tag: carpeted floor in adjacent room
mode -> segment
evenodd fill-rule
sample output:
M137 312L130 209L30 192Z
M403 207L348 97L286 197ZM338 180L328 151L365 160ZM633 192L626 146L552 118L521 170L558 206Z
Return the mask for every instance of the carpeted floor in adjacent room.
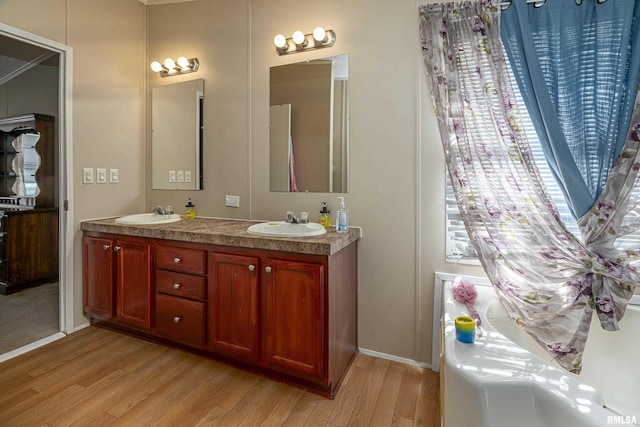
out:
M39 286L25 289L20 292L8 295L0 295L0 354L3 354L59 332L59 283L46 283Z

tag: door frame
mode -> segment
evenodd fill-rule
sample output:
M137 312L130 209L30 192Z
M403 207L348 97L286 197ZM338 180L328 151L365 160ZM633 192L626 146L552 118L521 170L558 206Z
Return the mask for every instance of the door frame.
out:
M58 195L59 217L59 309L59 324L60 332L31 344L0 356L0 362L31 350L63 337L75 330L74 305L73 255L74 251L73 240L73 149L72 139L73 135L72 118L73 70L73 49L66 45L26 31L0 23L0 35L43 48L59 54L58 107L58 124L57 135L59 144L57 152L58 156Z

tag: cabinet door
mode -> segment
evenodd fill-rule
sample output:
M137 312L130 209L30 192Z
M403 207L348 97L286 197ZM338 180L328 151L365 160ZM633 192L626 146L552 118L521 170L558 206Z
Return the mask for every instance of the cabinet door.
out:
M253 257L214 253L211 257L213 272L209 295L209 325L210 343L215 349L252 359L258 359L258 258Z
M126 323L146 329L151 329L151 270L151 248L149 244L124 240L116 240L114 244L114 250L117 255L116 273L117 293L117 319Z
M315 376L324 376L324 265L275 259L268 259L264 271L263 296L264 300L263 341L264 360L269 366L285 368Z
M113 318L114 309L113 298L114 294L113 283L113 267L114 259L112 245L112 240L99 238L83 237L83 266L84 308L85 313L92 314L103 317L109 318Z
M158 334L176 341L199 347L203 346L204 340L204 303L177 297L161 294L156 295L156 326Z

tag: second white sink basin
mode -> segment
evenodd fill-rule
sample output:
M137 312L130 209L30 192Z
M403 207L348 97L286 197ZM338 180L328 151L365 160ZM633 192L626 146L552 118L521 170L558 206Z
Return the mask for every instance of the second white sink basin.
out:
M134 225L143 225L162 224L176 222L181 220L181 216L177 214L163 215L158 214L154 213L147 213L143 214L138 214L130 215L118 218L115 221L116 223Z
M294 224L283 221L276 221L272 222L268 222L255 224L249 227L247 231L252 234L275 237L304 237L321 235L326 233L326 229L320 224L311 222L306 224Z

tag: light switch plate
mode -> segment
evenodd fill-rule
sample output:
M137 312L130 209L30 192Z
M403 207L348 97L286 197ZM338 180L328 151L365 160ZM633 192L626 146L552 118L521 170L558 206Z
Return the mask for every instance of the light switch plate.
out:
M86 184L90 184L94 183L94 173L93 168L83 168L83 183Z
M169 182L171 183L175 183L176 181L176 171L174 170L169 170Z
M191 183L192 181L192 172L190 171L185 171L185 183Z
M106 173L106 169L104 168L96 168L96 183L100 184L104 184L107 182Z
M177 180L179 183L183 183L184 181L184 172L183 170L179 170L178 172L177 170Z
M234 207L238 208L239 206L239 196L229 195L225 195L225 206Z
M109 169L109 177L110 183L118 183L119 181L119 170L117 169Z

